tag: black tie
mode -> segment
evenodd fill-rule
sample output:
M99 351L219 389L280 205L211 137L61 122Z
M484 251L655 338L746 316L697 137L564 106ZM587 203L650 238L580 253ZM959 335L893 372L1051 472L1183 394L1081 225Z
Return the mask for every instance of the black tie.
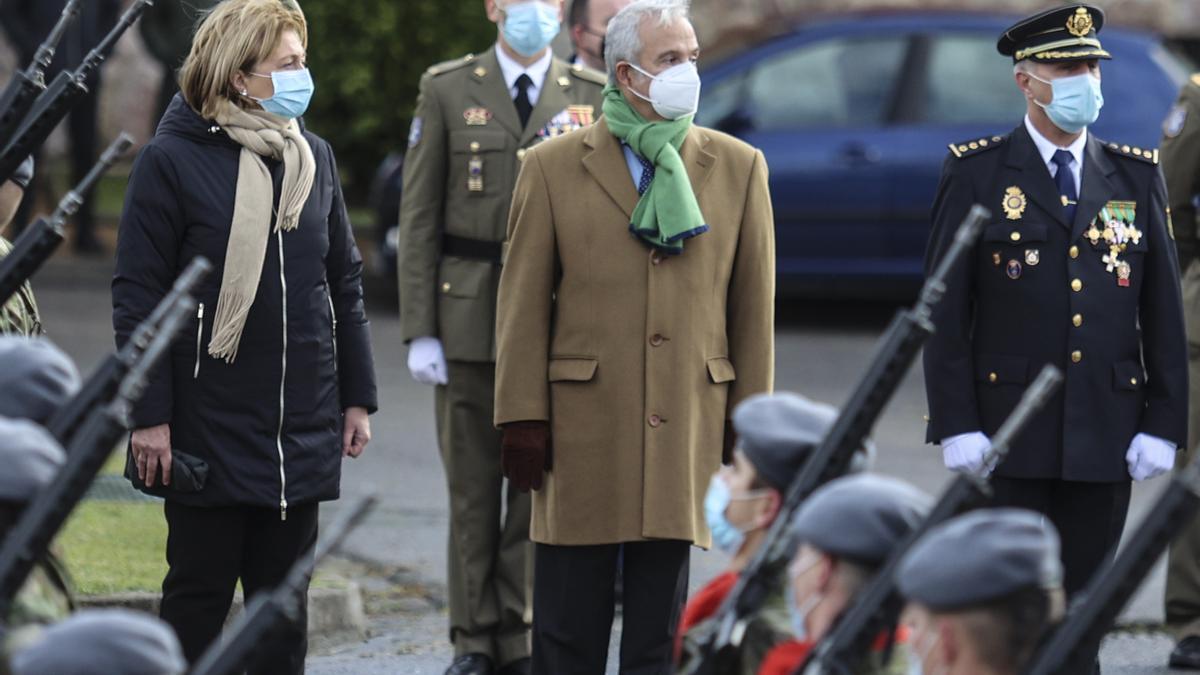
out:
M516 81L517 93L514 99L514 103L523 129L527 125L532 112L533 106L528 97L528 90L533 84L531 78L526 74L521 74Z
M1073 158L1070 152L1060 149L1053 154L1052 161L1058 167L1055 176L1055 181L1062 199L1063 199L1064 214L1068 223L1074 223L1075 214L1077 206L1077 192L1073 174L1070 168Z

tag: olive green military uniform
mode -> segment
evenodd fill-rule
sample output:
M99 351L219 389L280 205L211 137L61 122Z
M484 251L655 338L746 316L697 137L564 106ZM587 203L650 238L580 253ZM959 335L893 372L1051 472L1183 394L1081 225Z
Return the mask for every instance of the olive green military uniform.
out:
M39 312L30 284L26 281L11 298L0 309L0 334L33 337L41 334L42 330ZM8 255L12 249L12 245L0 236L0 258Z
M604 76L553 58L527 124L523 127L494 49L432 67L423 76L405 161L400 222L399 282L402 330L405 342L427 336L440 339L447 362L448 385L437 387L435 404L440 447L450 495L449 571L450 636L457 655L482 652L500 665L528 655L532 562L528 537L530 496L509 488L506 497L500 469L500 436L493 424L496 303L501 257L512 193L525 151L542 140L586 126L599 114Z
M1174 232L1181 267L1184 271L1182 291L1189 349L1189 427L1186 453L1178 455L1177 468L1181 468L1194 458L1200 438L1200 263L1196 262L1197 210L1195 201L1200 197L1200 73L1191 77L1164 123L1164 135L1160 155L1166 182ZM1200 636L1200 519L1183 531L1170 547L1165 599L1167 624L1179 632L1179 637Z

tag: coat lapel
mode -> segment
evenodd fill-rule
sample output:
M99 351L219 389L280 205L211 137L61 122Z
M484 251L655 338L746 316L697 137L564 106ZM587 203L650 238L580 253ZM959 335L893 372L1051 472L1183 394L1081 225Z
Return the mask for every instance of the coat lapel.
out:
M1011 134L1010 141L1011 148L1008 158L1008 167L1021 171L1023 175L1019 187L1029 195L1039 206L1064 227L1071 227L1066 219L1058 189L1024 124L1022 124Z
M572 85L565 63L556 58L551 62L536 104L532 110L528 124L520 137L519 146L524 147L533 140L537 132L550 122L553 117L564 110L568 104L567 93Z
M620 142L610 132L603 117L585 132L584 142L586 147L582 162L585 168L609 196L624 212L627 219L631 219L639 197L636 187L633 182Z
M698 200L716 162L716 156L706 149L710 139L706 131L693 125L684 143L681 147L681 156L690 180L693 191Z
M514 137L519 138L522 133L520 122L497 58L494 47L480 56L472 72L472 89L469 93L471 100L479 107L484 108L492 113L492 119L510 132Z
M1077 240L1099 212L1115 194L1115 188L1109 177L1117 170L1101 147L1102 143L1089 133L1086 145L1082 170L1080 195L1071 237L1072 242Z

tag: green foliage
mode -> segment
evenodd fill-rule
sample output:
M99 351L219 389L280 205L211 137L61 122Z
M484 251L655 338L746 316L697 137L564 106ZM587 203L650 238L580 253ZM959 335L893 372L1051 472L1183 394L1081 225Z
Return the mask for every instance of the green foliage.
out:
M350 201L362 203L376 167L389 152L404 151L421 76L430 65L487 49L496 39L496 27L486 17L483 0L301 0L309 25L309 64L318 88L306 120L310 128L332 144Z

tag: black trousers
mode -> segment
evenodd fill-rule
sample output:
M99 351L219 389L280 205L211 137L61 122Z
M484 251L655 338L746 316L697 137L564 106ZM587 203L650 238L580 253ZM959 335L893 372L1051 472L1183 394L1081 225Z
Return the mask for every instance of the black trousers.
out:
M1044 479L1020 479L992 477L995 505L1026 508L1046 515L1058 530L1061 542L1061 554L1064 570L1064 588L1069 599L1082 590L1099 570L1112 562L1112 554L1123 532L1131 495L1131 483L1127 481L1116 483L1094 483ZM1098 656L1100 645L1098 641L1088 648Z
M193 664L219 636L231 605L237 581L241 580L247 600L260 592L270 592L282 581L293 564L316 542L318 526L318 504L289 506L286 521L281 521L278 508L226 507L211 508L184 506L168 500L164 508L168 527L166 554L169 570L164 580L160 615L177 633L188 661ZM303 675L307 645L307 608L302 604L299 620L285 626L259 649L247 672L257 675Z
M657 541L593 546L554 546L537 543L535 553L532 671L534 675L604 675L615 607L615 582L619 568L623 579L623 626L620 649L620 674L625 675L657 675L670 672L672 643L686 599L689 570L690 543L680 541Z

